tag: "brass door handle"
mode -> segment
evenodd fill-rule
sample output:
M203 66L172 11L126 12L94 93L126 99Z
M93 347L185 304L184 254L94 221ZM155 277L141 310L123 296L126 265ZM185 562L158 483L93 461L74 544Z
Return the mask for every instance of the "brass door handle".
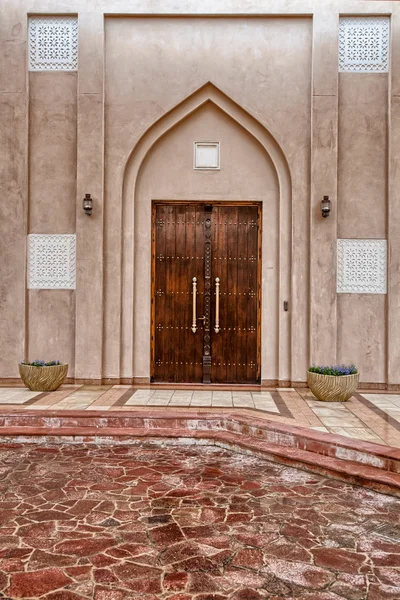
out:
M197 278L193 276L192 283L192 296L193 294L192 303L192 324L191 329L193 333L196 333L197 329L196 314L196 307L197 285Z
M215 280L215 284L216 302L215 321L215 325L214 329L215 333L219 333L220 332L219 313L219 308L220 290L219 292L220 284L220 279L217 277Z

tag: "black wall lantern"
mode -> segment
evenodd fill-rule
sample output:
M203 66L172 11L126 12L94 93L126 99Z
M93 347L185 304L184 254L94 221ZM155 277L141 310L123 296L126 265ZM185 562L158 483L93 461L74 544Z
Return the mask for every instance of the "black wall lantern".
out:
M331 209L331 202L329 198L329 196L323 196L323 200L321 202L321 209L322 217L326 218L327 217L329 216Z
M83 200L83 210L84 210L86 215L92 215L92 205L93 203L90 194L85 194L85 198Z

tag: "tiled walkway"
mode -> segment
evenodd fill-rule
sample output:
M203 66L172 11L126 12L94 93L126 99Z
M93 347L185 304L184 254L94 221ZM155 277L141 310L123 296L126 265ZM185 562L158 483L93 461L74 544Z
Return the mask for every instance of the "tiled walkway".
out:
M324 403L317 401L307 389L281 388L256 392L238 390L234 391L221 391L149 388L134 388L130 386L89 386L65 385L56 392L48 393L31 392L25 388L0 388L0 411L27 409L33 410L91 410L100 411L135 410L147 406L153 409L169 407L210 411L214 406L220 410L235 410L282 423L306 427L323 432L337 434L400 448L400 395L385 393L358 393L346 403Z
M400 596L400 518L399 499L257 458L210 447L159 447L143 444L126 446L3 444L0 448L0 597L5 599L88 600L371 600L399 600Z

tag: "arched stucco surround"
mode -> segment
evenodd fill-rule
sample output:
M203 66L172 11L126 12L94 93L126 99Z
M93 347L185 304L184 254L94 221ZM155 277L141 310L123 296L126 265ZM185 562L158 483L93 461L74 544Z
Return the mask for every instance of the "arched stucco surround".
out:
M135 205L139 172L145 159L154 145L164 136L181 122L208 102L212 102L252 136L255 138L268 155L275 169L279 186L279 253L277 266L279 270L278 301L278 377L279 381L291 381L291 346L290 313L282 310L284 300L290 300L291 290L291 243L292 221L291 216L292 194L291 178L287 162L281 148L274 138L262 124L212 84L207 83L176 106L150 127L135 146L127 161L124 175L122 213L122 255L121 314L121 379L139 375L133 372L134 350L134 307L135 279L134 268L135 226Z

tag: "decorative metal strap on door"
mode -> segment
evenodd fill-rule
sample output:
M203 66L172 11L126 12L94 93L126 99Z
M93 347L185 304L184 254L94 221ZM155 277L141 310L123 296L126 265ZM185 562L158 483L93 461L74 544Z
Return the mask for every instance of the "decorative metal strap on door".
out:
M206 205L204 208L205 213L204 224L204 316L197 318L197 277L192 277L192 319L191 330L194 334L198 331L197 320L203 320L203 374L202 383L211 383L211 367L212 363L211 346L211 297L212 245L212 219L211 221L212 206ZM215 315L215 325L214 329L215 333L219 333L220 329L219 322L219 277L215 279L216 300Z
M204 231L205 240L204 259L204 328L203 351L203 383L211 383L211 338L210 334L211 328L211 280L212 258L211 235L211 220L212 206L206 204L205 208Z

